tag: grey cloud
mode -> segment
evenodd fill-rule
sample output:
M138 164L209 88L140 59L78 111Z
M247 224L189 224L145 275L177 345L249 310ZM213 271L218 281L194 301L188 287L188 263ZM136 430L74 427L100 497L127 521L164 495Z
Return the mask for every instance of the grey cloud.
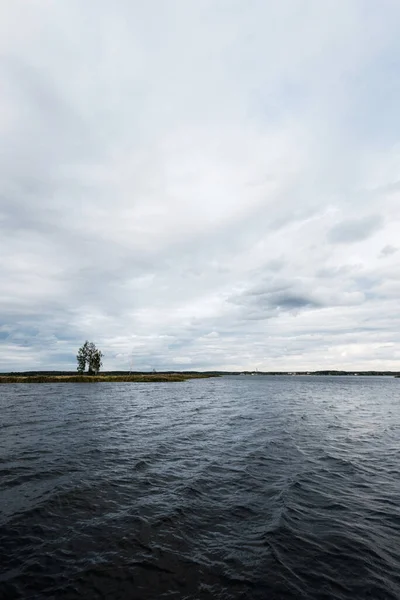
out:
M282 293L277 295L273 298L273 302L277 309L292 310L296 310L307 307L312 308L316 308L322 305L311 297L304 296L295 294L286 294Z
M389 244L382 248L380 255L381 259L382 258L393 255L394 254L398 251L398 248L394 246Z
M383 217L378 214L356 219L347 219L334 226L328 233L328 240L332 243L353 243L365 240L367 239L382 228L384 223Z
M292 279L276 278L269 278L256 285L249 285L247 289L230 297L229 302L241 309L240 318L244 320L266 320L275 318L286 313L293 315L312 313L319 309L332 309L340 306L345 307L361 305L366 301L366 293L360 289L363 282L365 290L376 284L375 279L366 277L357 279L357 275L347 276L352 270L343 270L346 275L338 291L336 281L330 277L326 279L306 278L293 277Z
M277 312L290 312L295 313L303 309L311 309L320 308L322 305L320 301L313 297L312 293L300 290L303 286L297 282L277 280L263 283L237 295L231 297L228 301L242 307L243 311L243 318L251 320L264 319L272 318Z

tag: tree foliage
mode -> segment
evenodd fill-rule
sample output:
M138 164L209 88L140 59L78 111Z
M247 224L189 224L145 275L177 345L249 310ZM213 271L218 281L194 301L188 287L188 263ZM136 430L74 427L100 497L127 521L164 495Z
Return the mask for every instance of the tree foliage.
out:
M102 365L102 361L103 353L99 350L98 350L93 342L85 341L82 347L78 349L77 360L78 365L77 369L80 374L84 373L87 365L89 375L94 375L98 373Z

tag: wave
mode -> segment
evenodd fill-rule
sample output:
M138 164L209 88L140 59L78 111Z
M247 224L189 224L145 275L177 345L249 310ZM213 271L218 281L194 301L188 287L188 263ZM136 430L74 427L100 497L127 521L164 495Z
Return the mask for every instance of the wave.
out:
M394 600L400 598L400 490L397 479L400 468L400 408L392 380L363 380L347 385L344 379L339 389L326 378L296 383L296 379L267 378L200 380L181 388L154 387L150 392L127 385L113 393L113 389L79 390L79 397L70 396L75 390L47 387L43 396L39 385L22 397L17 386L3 386L0 403L3 425L0 446L0 598L94 598L281 599Z

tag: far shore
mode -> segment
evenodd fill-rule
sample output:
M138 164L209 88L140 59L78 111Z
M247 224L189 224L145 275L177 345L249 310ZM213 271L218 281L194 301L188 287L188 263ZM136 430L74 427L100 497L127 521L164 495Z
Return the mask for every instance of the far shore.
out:
M244 371L240 372L224 371L187 371L141 372L107 371L94 375L84 374L68 371L32 371L0 373L0 384L17 383L70 383L133 382L181 382L193 379L197 379L227 376L323 376L343 376L347 377L362 376L375 376L400 377L400 372L386 371L342 371L326 370L324 371L272 372L260 371Z

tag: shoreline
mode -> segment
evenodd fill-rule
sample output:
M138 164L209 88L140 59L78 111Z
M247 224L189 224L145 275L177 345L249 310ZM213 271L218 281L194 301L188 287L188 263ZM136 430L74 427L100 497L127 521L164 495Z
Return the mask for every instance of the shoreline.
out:
M0 375L0 384L15 383L76 383L129 382L181 382L193 379L198 379L214 377L217 375L172 373L170 374L150 374L118 375Z
M189 371L182 371L178 372L168 371L155 373L143 372L104 372L97 375L79 374L71 372L49 371L33 371L17 372L0 373L0 384L13 383L71 383L132 382L181 382L193 379L201 379L228 376L272 376L276 377L285 376L301 376L322 377L326 376L353 377L359 376L364 377L383 377L381 376L400 378L400 373L395 371L325 371L303 372L252 372L248 371L240 372L207 371L203 372Z

